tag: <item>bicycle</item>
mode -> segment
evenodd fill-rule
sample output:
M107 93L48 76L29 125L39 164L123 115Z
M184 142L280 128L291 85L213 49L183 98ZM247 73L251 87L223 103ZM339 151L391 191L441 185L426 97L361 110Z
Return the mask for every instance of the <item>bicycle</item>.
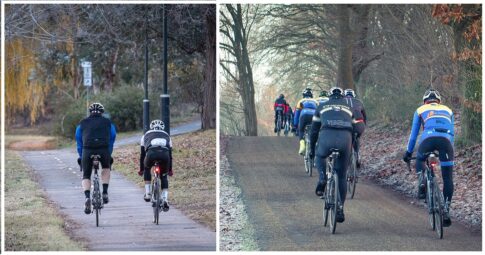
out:
M99 166L99 161L101 157L100 155L91 155L92 162L94 171L93 182L93 189L91 202L93 210L92 213L95 211L96 217L96 225L98 228L99 224L99 217L101 214L101 210L103 207L103 203L99 186L99 178L98 174Z
M289 133L290 129L290 124L289 120L286 120L284 124L284 133L285 137L287 137Z
M324 198L323 207L323 212L324 226L327 226L329 214L330 214L330 223L329 227L333 235L335 233L337 220L336 219L337 209L341 207L341 200L339 191L338 178L337 172L335 170L335 160L340 156L338 149L331 149L332 153L327 160L327 183L325 191L323 198Z
M435 179L434 171L439 163L439 154L435 152L429 152L424 155L426 159L425 169L423 175L426 179L426 192L425 203L427 204L428 214L428 219L433 231L434 230L437 234L440 239L444 238L443 237L443 221L444 213L448 210L447 205L444 201L443 193L440 190L439 185ZM411 171L410 160L407 164L409 171ZM417 157L411 157L411 160L415 160Z
M160 210L164 203L165 202L163 198L161 198L161 171L160 167L159 162L155 162L155 163L152 169L153 169L153 176L151 184L152 194L152 201L151 199L153 210L154 216L153 223L157 224L158 226L159 222L159 218Z
M277 136L281 136L280 135L282 128L282 110L279 110L277 107L277 121L276 126L277 132Z
M305 128L304 134L305 146L305 153L304 157L305 169L306 172L311 178L312 174L312 169L314 164L314 160L310 155L311 149L310 136L309 131L311 127L311 125L307 125Z
M348 193L350 197L352 200L355 194L356 184L358 182L357 163L357 152L352 148L354 148L352 145L351 159L350 164L347 170L347 179ZM354 142L355 144L357 138L356 134L354 134Z

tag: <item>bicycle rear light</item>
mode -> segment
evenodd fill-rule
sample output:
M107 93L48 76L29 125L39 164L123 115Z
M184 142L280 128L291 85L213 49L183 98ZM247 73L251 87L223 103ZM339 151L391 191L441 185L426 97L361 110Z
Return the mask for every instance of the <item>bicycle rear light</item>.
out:
M155 166L155 170L154 168L155 173L160 174L160 166L156 165L158 166Z

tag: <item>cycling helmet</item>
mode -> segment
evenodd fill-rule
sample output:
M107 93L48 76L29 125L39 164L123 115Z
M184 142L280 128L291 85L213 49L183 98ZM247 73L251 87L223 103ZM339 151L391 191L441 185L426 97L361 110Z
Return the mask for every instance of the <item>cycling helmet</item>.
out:
M284 94L280 94L279 97L280 99L284 99Z
M320 92L319 97L327 97L328 96L328 92L324 90Z
M441 102L441 97L438 91L434 89L428 89L425 93L423 97L423 101L425 104L427 100L433 100Z
M330 90L330 94L333 95L337 94L339 95L343 95L343 90L339 87L332 87Z
M302 93L303 97L306 98L304 97L308 97L312 98L313 97L313 93L311 88L307 88L303 90Z
M346 96L350 96L355 98L356 96L356 94L354 90L352 89L345 89L344 94Z
M150 129L153 130L164 130L165 126L163 121L159 120L153 120L150 124Z
M92 114L100 114L104 113L104 106L100 103L94 102L96 103L92 103L89 107L89 112Z

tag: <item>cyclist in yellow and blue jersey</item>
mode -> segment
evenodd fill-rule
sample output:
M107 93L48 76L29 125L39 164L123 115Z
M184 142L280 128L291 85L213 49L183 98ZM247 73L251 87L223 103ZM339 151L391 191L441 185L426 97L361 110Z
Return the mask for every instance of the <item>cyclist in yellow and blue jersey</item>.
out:
M315 100L317 100L319 104L321 104L329 100L327 91L323 90L322 90L319 95L319 97Z
M449 210L454 189L453 184L452 173L454 162L454 150L453 146L454 140L454 115L451 109L441 103L441 97L438 91L434 89L430 89L425 92L423 99L424 104L417 109L414 114L411 132L406 152L402 159L406 162L410 161L421 126L423 126L423 131L421 135L420 142L416 158L416 169L418 176L418 199L425 199L425 179L423 176L423 170L425 166L425 154L437 150L439 155L443 181L443 195L447 204L443 222L443 226L447 227L451 225L451 220L449 214Z
M307 88L302 92L303 98L297 103L294 116L294 123L293 121L294 127L298 130L298 134L300 142L299 154L303 155L305 150L305 142L303 139L305 127L308 125L311 125L313 116L318 105L318 103L313 97L313 93L311 88Z

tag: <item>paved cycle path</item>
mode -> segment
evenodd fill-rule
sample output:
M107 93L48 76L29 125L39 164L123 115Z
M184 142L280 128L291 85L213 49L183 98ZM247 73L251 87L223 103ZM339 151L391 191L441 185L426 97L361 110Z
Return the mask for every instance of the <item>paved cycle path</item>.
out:
M346 199L345 210L346 222L337 224L336 234L332 235L328 227L323 227L323 201L314 195L317 176L309 177L305 174L302 156L297 155L298 141L293 137L231 137L227 151L227 156L238 183L241 188L249 219L255 230L255 238L262 251L294 251L298 250L331 251L355 250L378 251L441 250L446 251L469 250L480 251L482 247L482 237L480 232L473 232L461 224L454 221L451 227L444 229L444 240L439 240L435 232L431 231L425 209L409 204L411 200L393 191L362 180L358 183L354 200Z
M87 249L100 251L105 250L119 251L123 250L176 251L214 251L216 247L216 233L190 219L172 206L169 211L161 214L160 225L156 225L151 222L153 217L151 204L142 201L144 190L128 180L114 169L111 174L109 193L110 201L105 206L100 217L100 227L96 227L94 214L87 215L83 213L84 196L81 186L82 173L77 164L77 151L70 149L43 151L30 151L21 153L25 160L34 170L39 179L40 184L46 192L50 200L54 202L60 212L68 218L70 222L74 222L73 237L86 241Z

